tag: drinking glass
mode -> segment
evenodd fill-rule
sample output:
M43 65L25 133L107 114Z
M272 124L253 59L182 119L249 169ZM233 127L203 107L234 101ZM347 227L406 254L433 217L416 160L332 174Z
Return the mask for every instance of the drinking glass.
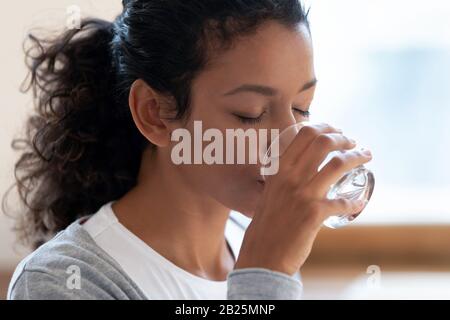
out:
M350 215L341 213L331 216L325 220L323 224L330 228L336 229L347 225L357 217L364 210L372 195L375 183L374 174L363 165L361 165L345 173L336 183L330 186L326 196L329 199L336 199L343 198L351 200L361 200L365 202L363 209L358 213ZM270 175L277 174L272 172L274 161L279 163L279 159L294 139L304 126L311 125L310 121L304 121L288 127L284 130L272 141L263 158L261 169L261 175L263 179ZM334 156L357 149L365 150L357 146L351 150L341 150L330 152L318 168L319 172ZM268 164L271 164L269 170Z

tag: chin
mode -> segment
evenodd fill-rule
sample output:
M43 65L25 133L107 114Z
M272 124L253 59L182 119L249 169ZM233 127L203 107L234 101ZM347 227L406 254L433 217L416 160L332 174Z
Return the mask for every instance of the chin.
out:
M241 213L248 218L253 219L255 212L254 214L254 210L253 212L239 212Z
M257 205L259 202L260 197L258 196L252 196L251 198L247 198L238 206L234 209L233 210L238 212L242 214L251 219L253 218L256 212Z
M245 203L245 205L243 209L239 211L240 210L236 210L243 214L249 218L253 218L254 214L255 215L258 204L260 201L264 190L265 184L266 183L262 180L257 180L252 189L248 194L248 196L243 203Z
M244 215L249 218L253 218L256 212L257 207L260 201L264 188L264 181L252 180L252 181L233 193L228 196L230 201L222 202L225 206Z

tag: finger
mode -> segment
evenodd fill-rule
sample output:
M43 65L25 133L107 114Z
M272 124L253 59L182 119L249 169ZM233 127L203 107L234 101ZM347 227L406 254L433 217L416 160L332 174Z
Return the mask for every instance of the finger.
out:
M301 176L303 180L309 181L317 174L319 166L326 158L329 153L336 150L351 150L356 146L356 142L339 133L330 133L326 134L320 134L313 140L299 159L293 172L295 174Z
M351 200L343 198L338 199L333 200L329 199L324 199L321 203L323 207L323 214L322 219L325 220L329 217L338 215L349 216L355 216L359 215L367 204L367 200Z
M315 190L320 197L324 196L332 184L335 184L340 178L353 169L368 162L373 158L369 150L362 151L358 150L353 151L348 151L335 156L313 177L310 183L311 190Z
M297 163L300 157L305 151L310 144L317 136L321 134L332 133L342 133L342 131L333 127L328 124L324 123L318 123L320 124L308 125L302 127L289 146L281 159L281 161L287 164L294 165Z

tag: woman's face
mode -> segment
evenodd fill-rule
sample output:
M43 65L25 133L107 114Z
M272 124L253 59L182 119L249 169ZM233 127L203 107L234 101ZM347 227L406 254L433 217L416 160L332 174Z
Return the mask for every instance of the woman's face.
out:
M219 129L223 134L225 147L226 129L270 129L282 129L299 121L308 120L308 110L313 99L316 80L313 63L313 51L310 36L306 26L302 24L295 30L290 30L276 22L268 22L260 28L257 34L238 40L233 48L214 57L209 67L196 78L193 84L191 112L188 122L183 126L191 132L194 138L194 121L201 121L203 132L208 129ZM182 165L173 167L191 184L192 189L203 195L208 195L228 208L244 213L251 218L264 188L259 173L259 165L249 164L248 152L246 152L246 164L222 164ZM206 146L211 142L203 142L203 151ZM226 148L224 148L224 159L226 159ZM238 152L235 148L235 160Z

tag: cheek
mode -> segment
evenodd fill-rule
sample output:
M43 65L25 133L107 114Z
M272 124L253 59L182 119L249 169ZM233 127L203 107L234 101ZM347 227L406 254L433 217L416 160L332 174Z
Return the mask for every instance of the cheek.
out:
M254 188L254 183L258 180L257 172L258 167L255 165L224 165L217 168L217 173L222 181L227 181L228 186L230 189L239 191L245 188L251 189Z
M188 165L175 168L182 177L191 192L199 197L208 197L213 199L227 208L243 213L250 217L256 206L262 193L262 186L258 182L258 174L259 166L255 165Z
M228 192L238 192L245 188L251 188L252 184L256 181L256 166L240 165L202 165L196 167L194 172L192 174L201 178L204 184L213 189L222 189L221 193Z
M226 207L240 212L245 213L252 211L259 198L261 191L261 187L257 181L259 177L258 173L259 167L256 165L203 165L189 165L182 168L180 172L191 188L196 193L200 196L209 196ZM190 121L186 127L190 132L194 132L193 128L194 126L193 122L201 120L202 124L202 133L211 128L221 130L224 139L223 142L226 143L225 129L233 129L236 124L231 121L232 118L222 112L216 113L209 111L207 112L202 109L200 104L197 103L192 109ZM225 156L226 145L224 143L223 147ZM246 159L248 159L248 154L245 150ZM204 147L210 142L205 142ZM235 150L235 155L237 154L237 150Z

